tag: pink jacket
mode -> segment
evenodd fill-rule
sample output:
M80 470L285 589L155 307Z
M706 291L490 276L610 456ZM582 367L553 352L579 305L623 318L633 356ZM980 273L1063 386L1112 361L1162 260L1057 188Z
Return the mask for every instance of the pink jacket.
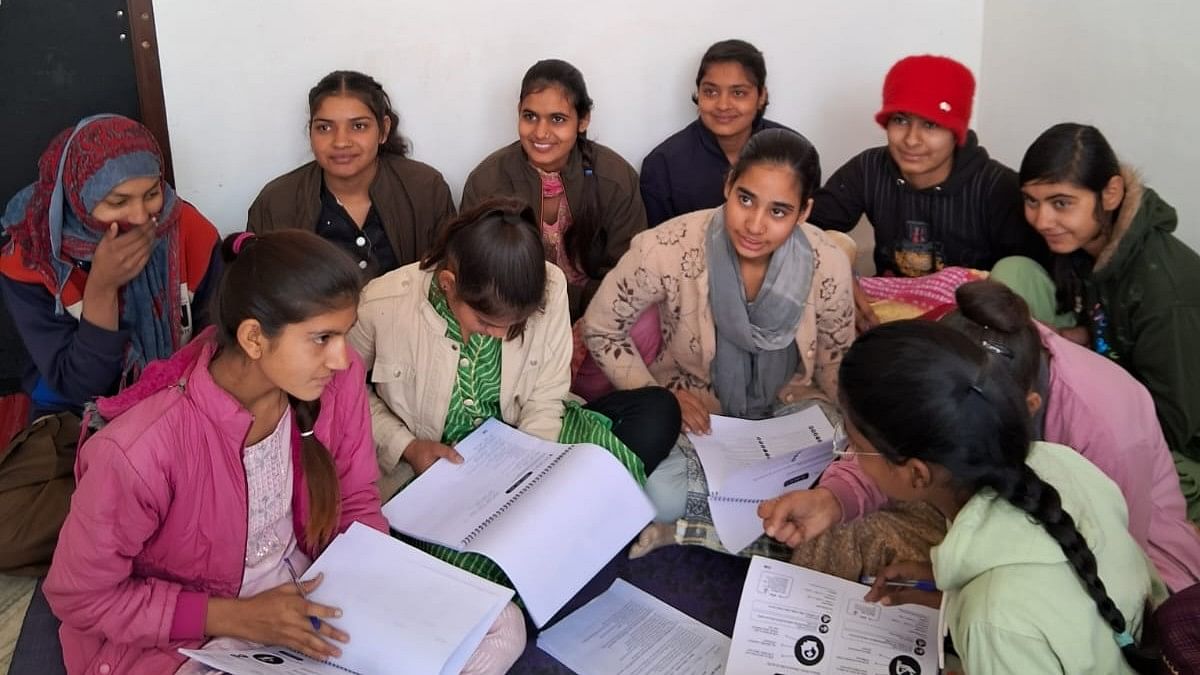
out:
M1042 342L1050 358L1048 397L1045 403L1044 440L1069 446L1091 461L1116 483L1127 501L1130 533L1142 547L1171 591L1178 591L1200 581L1200 535L1187 518L1186 507L1172 459L1156 416L1154 404L1147 390L1118 365L1088 349L1065 340L1050 329L1038 324ZM843 508L843 522L878 509L887 499L863 472L855 459L834 462L821 478L820 485L833 491Z
M184 661L177 648L202 644L208 597L237 597L243 576L247 526L246 485L241 453L252 421L250 413L213 381L207 367L215 349L211 328L170 359L153 364L133 391L101 403L101 413L116 412L115 419L80 447L76 465L77 487L44 588L46 597L62 625L60 632L66 669L72 674L171 673ZM375 482L378 476L361 360L351 349L351 366L335 376L323 393L315 434L331 452L339 475L342 498L339 532L356 520L386 532ZM299 433L293 428L293 510L299 547L312 557L315 553L304 539L303 528L308 512L307 490L299 454ZM142 399L129 406L121 399Z

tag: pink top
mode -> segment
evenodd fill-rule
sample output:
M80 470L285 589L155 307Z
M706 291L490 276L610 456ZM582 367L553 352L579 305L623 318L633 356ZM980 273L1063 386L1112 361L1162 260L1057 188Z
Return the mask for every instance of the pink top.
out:
M108 425L80 447L76 465L77 489L43 590L56 616L63 620L60 632L65 664L69 673L161 673L174 671L184 659L175 648L201 645L208 597L238 598L244 581L249 507L242 443L252 423L251 414L213 380L207 369L215 348L211 328L170 359L152 364L139 382L156 382L158 387L117 415ZM375 483L378 474L361 359L351 351L351 367L336 374L321 396L321 411L314 432L332 453L341 492L339 532L357 520L386 533ZM291 423L292 528L299 550L311 558L315 552L303 537L309 509L297 427Z
M1044 440L1075 448L1117 484L1128 504L1130 534L1138 541L1169 588L1176 592L1200 581L1200 535L1187 518L1186 507L1172 459L1156 416L1153 401L1144 387L1118 365L1084 347L1072 343L1038 323L1041 340L1050 357L1049 391L1045 407ZM834 462L821 478L820 485L831 490L842 506L844 522L878 509L887 500L862 470L855 458Z
M588 280L587 276L580 271L570 259L563 245L563 237L573 223L561 175L557 172L547 172L537 169L542 185L542 199L559 197L557 214L554 222L548 223L542 217L541 226L546 260L558 266L563 271L570 285L583 286Z

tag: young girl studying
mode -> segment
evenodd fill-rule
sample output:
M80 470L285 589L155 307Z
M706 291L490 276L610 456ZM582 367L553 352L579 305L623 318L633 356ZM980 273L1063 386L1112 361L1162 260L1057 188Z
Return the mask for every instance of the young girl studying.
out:
M1070 448L1031 439L1026 395L1012 378L1002 356L949 327L925 320L888 323L858 338L841 363L840 396L850 446L846 452L889 499L931 503L950 523L945 539L931 551L931 564L897 563L881 571L867 599L896 604L917 596L937 607L936 594L888 585L891 580L932 579L943 594L944 620L967 673L1129 673L1144 665L1136 647L1148 615L1147 600L1162 597L1150 565L1127 529L1127 507L1116 485L1088 460ZM771 521L768 532L780 536L787 527Z
M567 283L561 270L543 258L542 240L533 210L513 199L492 199L468 209L444 226L435 245L421 263L404 267L368 283L360 304L359 320L348 337L363 357L370 375L373 428L385 499L438 460L463 461L452 446L492 417L531 435L564 443L590 442L610 450L640 483L675 443L679 430L679 412L674 396L655 386L610 394L583 407L568 399L572 345L567 304ZM436 548L432 550L468 570L507 584L499 569L487 558Z
M306 601L303 595L321 583L319 577L298 587L291 573L301 574L330 541L356 521L387 532L378 497L363 365L345 339L356 318L361 276L353 262L330 243L303 231L256 235L245 233L228 236L222 249L227 265L212 312L215 325L170 359L154 363L137 385L97 406L104 426L81 446L77 468L78 486L45 587L46 598L60 620L64 660L69 673L175 672L184 662L176 647L196 647L213 637L284 646L320 659L334 654L349 637L334 627L339 609ZM479 649L473 672L503 673L524 647L524 631L519 611L510 605ZM181 672L203 672L189 662Z

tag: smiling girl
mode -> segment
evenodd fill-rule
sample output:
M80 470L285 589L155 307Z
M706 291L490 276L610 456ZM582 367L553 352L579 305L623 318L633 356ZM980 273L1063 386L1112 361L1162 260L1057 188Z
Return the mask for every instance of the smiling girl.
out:
M1061 333L1122 365L1152 393L1161 428L1173 455L1192 522L1200 522L1200 352L1193 346L1200 331L1200 256L1172 234L1178 225L1176 212L1130 168L1122 166L1104 136L1094 126L1068 123L1055 125L1039 136L1025 153L1020 172L1026 219L1054 253L1053 279L1037 266L1019 259L1001 261L994 275L1029 301L1035 317L1064 327Z
M650 227L682 214L718 206L724 201L724 187L726 174L752 135L764 129L785 127L763 117L768 101L764 55L753 45L743 40L729 39L711 45L701 59L692 98L697 107L698 118L658 145L642 162L640 185Z
M370 76L354 71L335 71L321 79L309 93L309 138L314 160L268 183L248 210L248 231L260 233L287 228L299 228L317 232L350 254L368 279L419 259L431 244L435 226L455 212L448 186L438 170L408 157L409 145L399 134L399 118L382 86Z
M987 270L1004 256L1021 255L1040 260L1045 257L1045 245L1023 225L1016 172L990 157L969 126L975 88L974 76L964 65L944 56L923 55L906 57L892 66L883 83L882 104L874 119L886 132L887 145L863 151L838 169L815 196L811 222L822 228L849 232L865 214L874 231L876 274L914 277L934 273L948 265ZM866 295L856 287L856 299L863 328L877 322Z
M790 130L770 129L751 137L726 181L724 206L680 216L636 237L630 249L604 281L582 323L583 337L593 357L619 390L661 384L679 399L685 431L707 433L711 413L754 419L768 417L782 407L812 398L837 400L837 365L854 336L850 262L818 229L805 223L820 176L818 153L806 139ZM686 490L685 461L677 448L652 476L646 488L659 507L659 522L673 522L682 515ZM629 333L636 317L649 305L660 304L664 338L663 351L647 366Z
M634 169L614 151L587 138L592 105L581 71L565 61L550 59L536 62L523 76L518 103L518 140L490 154L467 177L461 205L464 211L493 196L518 197L534 208L539 217L546 260L557 265L567 277L571 320L580 317L605 274L628 248L631 237L646 228L646 218Z

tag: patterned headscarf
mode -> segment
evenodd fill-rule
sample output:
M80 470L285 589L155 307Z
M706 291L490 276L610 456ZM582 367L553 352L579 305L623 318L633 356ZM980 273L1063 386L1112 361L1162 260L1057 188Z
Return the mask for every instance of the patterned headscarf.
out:
M181 304L178 225L179 215L178 201L170 185L161 180L162 156L155 139L146 128L134 120L114 115L95 115L58 134L40 158L38 180L17 193L8 203L0 223L12 242L2 255L21 257L21 266L35 272L56 300L56 312L63 313L62 293L79 263L91 261L97 246L111 224L93 219L91 212L117 185L134 178L159 177L164 203L157 217L157 239L149 261L140 274L122 287L120 314L122 327L130 330L133 336L126 357L126 369L138 368L155 359L168 357L179 345ZM131 227L128 223L117 223L123 232Z

